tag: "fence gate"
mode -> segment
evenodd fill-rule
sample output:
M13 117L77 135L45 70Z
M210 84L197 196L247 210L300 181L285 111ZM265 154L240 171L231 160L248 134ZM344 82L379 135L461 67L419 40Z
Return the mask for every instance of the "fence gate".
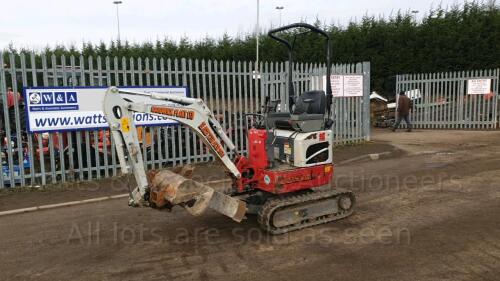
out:
M497 129L499 124L498 96L499 84L499 69L491 69L489 70L462 71L439 73L412 74L398 75L396 78L396 99L400 91L405 91L407 96L411 98L413 102L413 110L410 116L414 128L433 129ZM489 90L478 93L469 92L469 83L473 83L479 81L476 79L489 80ZM406 126L403 121L402 125Z

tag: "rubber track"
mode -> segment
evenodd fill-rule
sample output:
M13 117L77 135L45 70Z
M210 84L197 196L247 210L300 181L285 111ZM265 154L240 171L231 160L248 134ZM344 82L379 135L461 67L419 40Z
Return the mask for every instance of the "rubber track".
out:
M352 214L355 206L355 196L351 191L339 189L334 190L318 191L297 195L291 195L289 196L272 198L268 199L259 212L258 217L258 222L263 229L272 234L283 234L289 232L337 220L347 217ZM346 211L342 211L334 214L318 217L320 218L311 219L294 225L277 228L272 225L272 220L274 212L285 207L292 207L297 204L315 201L333 197L337 197L341 195L349 195L352 201L352 205L350 209Z

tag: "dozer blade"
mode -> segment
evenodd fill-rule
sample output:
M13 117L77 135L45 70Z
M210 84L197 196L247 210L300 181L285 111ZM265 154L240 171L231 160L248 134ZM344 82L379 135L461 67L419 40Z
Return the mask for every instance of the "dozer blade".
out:
M156 207L161 208L167 206L179 205L183 207L190 213L196 216L201 214L209 207L214 210L229 217L238 222L244 218L246 211L246 203L242 201L222 193L202 183L188 179L181 175L168 170L162 170L150 174L150 203Z

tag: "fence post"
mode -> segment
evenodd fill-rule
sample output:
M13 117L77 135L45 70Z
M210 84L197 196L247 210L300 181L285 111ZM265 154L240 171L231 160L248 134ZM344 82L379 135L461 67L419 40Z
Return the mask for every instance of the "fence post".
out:
M0 51L0 100L2 100L2 103L5 107L6 103L6 87L5 82L4 65L3 58L4 54ZM0 167L2 167L2 171L0 174L0 188L4 188L3 168L3 163L0 163ZM0 149L1 147L1 142L0 144ZM5 114L5 109L4 112Z
M363 91L363 114L362 112L363 120L363 134L365 138L366 141L370 141L370 105L370 62L363 62L363 86L364 84Z
M284 65L284 70L283 68L279 68L280 72L279 74L280 76L280 80L283 80L285 87L280 87L280 94L279 96L281 100L281 108L282 112L284 112L288 111L289 107L289 96L291 89L290 87L293 87L293 82L291 86L288 82L289 76L291 69L290 71L291 64L287 61ZM297 95L297 93L300 93L300 90L295 87L294 88L294 99ZM293 81L293 77L292 76L292 81Z
M4 54L0 52L0 88L1 98L3 103L4 117L4 124L7 141L6 148L7 146L7 155L6 155L8 163L7 163L9 171L9 182L12 187L15 183L14 172L14 156L12 147L11 132L11 124L7 102L7 86L6 71L4 65L5 65L4 58ZM12 77L12 64L10 67L11 73ZM2 187L4 183L2 180Z
M499 123L500 125L500 115L498 109L498 102L500 98L500 92L499 94L500 85L499 87L500 81L500 68L498 68L493 71L494 78L495 77L494 81L493 92L494 92L493 99L493 116L494 120L492 128L497 130Z

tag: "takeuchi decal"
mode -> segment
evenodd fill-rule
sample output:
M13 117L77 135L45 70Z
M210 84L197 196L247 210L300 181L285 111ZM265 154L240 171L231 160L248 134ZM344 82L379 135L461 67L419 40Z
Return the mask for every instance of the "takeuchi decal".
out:
M174 117L186 119L193 120L195 116L195 112L191 110L188 110L175 108L160 106L152 106L151 109L151 113L153 113Z
M217 140L214 134L211 130L206 122L203 122L197 127L206 138L215 151L221 158L225 156L225 152L222 146Z

